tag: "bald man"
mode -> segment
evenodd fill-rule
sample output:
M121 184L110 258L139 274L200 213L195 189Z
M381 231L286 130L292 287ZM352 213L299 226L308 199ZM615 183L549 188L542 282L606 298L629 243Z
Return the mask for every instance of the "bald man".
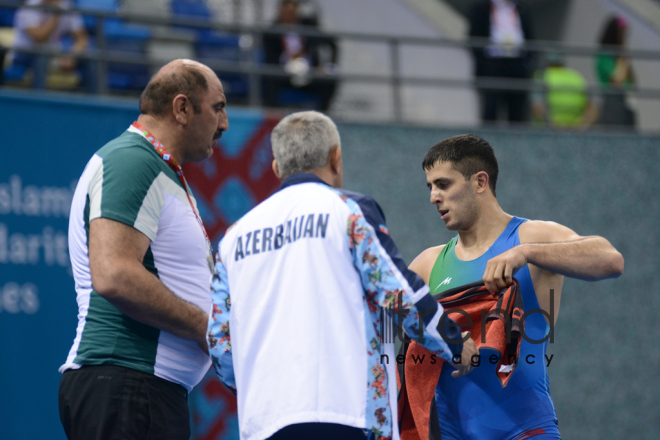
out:
M66 362L59 368L62 375L59 394L60 417L68 439L190 439L187 393L202 379L210 364L205 335L211 301L209 290L213 263L210 244L192 196L180 168L181 163L203 160L211 156L215 142L228 127L223 88L215 73L206 66L191 60L175 60L163 67L150 81L140 97L140 117L124 133L98 150L88 163L78 183L72 204L69 228L69 246L79 310L77 332Z

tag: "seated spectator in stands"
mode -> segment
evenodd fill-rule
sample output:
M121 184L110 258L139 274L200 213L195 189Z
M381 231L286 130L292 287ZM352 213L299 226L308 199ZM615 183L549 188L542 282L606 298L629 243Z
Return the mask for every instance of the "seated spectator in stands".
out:
M280 66L284 72L288 73L289 77L271 77L263 79L262 88L264 105L270 107L303 107L324 111L328 109L337 84L337 45L333 36L322 34L318 27L318 12L314 4L308 1L303 3L293 0L281 0L278 16L274 23L274 28L285 29L290 28L286 34L276 33L264 33L264 44L265 60L267 64ZM310 37L304 36L296 31L306 25L319 34ZM311 79L310 74L326 76L322 78Z
M599 123L605 125L612 125L623 127L634 128L636 117L635 113L629 101L629 97L625 92L635 86L635 76L629 58L624 54L598 53L595 59L595 65L596 73L602 88L605 92L610 91L619 91L619 93L604 93ZM625 19L620 16L614 16L607 21L600 38L600 45L602 50L625 50L628 25Z
M73 45L68 49L69 54L56 58L51 64L54 69L48 69L63 73L73 73L77 67L83 68L75 56L86 51L88 43L88 39L81 15L69 11L73 6L70 0L27 0L26 6L44 6L52 10L22 7L17 11L14 21L14 26L16 33L12 51L9 55L10 63L15 66L21 66L32 70L35 76L34 83L35 87L45 87L45 74L49 64L46 57L37 54L21 51L33 49L67 50L63 45L63 37L69 35L73 37ZM80 73L85 76L85 71Z
M524 48L525 42L533 38L531 21L524 8L516 2L509 0L490 0L477 3L471 11L469 18L470 27L469 34L470 38L489 39L491 44L486 47L477 47L473 49L475 72L477 79L481 77L528 79L532 76L532 60L530 54ZM488 122L497 120L499 107L505 105L508 112L508 120L512 122L520 122L528 120L528 93L524 90L510 90L480 89L482 109L481 114L482 120Z
M547 67L543 70L536 73L535 77L544 87L544 91L533 94L533 114L535 122L544 122L559 128L566 128L587 129L593 124L598 116L597 108L591 101L588 93L586 80L579 72L566 66L563 54L556 52L550 52L547 57Z

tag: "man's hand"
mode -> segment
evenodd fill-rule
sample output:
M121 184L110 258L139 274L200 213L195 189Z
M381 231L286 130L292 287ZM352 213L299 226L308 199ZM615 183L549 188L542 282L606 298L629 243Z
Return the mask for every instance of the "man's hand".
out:
M463 345L463 349L461 355L461 363L451 363L457 370L451 373L453 378L457 378L464 375L468 374L473 368L472 357L479 354L478 350L473 339L468 336L470 336L470 332L462 332L463 337L467 336L469 337Z
M518 245L489 260L483 276L483 281L487 289L493 293L498 293L503 289L513 284L513 276L517 271L528 263L527 257L522 250L522 245Z
M59 69L64 72L70 72L74 70L77 64L77 60L74 57L70 56L63 56L59 61Z
M199 347L205 354L209 355L209 349L207 341L205 336L204 340L198 340L197 343Z

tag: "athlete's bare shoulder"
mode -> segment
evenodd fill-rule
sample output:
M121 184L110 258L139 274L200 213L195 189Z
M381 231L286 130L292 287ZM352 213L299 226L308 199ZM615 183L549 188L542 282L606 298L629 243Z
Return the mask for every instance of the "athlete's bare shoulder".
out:
M556 242L572 240L580 238L580 236L569 228L558 223L550 221L532 220L528 220L519 227L519 235L521 243L539 243Z
M416 273L428 284L431 272L437 259L445 245L441 245L428 248L419 254L412 262L409 266L409 269Z

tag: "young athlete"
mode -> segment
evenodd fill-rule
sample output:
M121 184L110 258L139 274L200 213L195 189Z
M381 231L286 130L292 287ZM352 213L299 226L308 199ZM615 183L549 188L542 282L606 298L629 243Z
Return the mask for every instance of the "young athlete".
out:
M435 401L443 440L461 439L500 440L531 438L535 439L560 439L554 406L550 394L545 356L549 332L554 325L559 309L564 276L592 281L621 276L624 265L624 258L605 238L594 236L581 237L570 229L554 222L529 220L513 216L503 211L496 198L498 164L492 148L485 140L473 135L466 134L449 138L432 147L423 161L431 203L435 205L446 227L459 234L447 244L426 249L411 263L410 268L421 276L434 294L482 279L489 291L496 292L518 280L525 310L540 308L553 318L550 323L542 313L530 313L525 320L525 332L516 368L504 389L498 379L492 363L484 361L468 375L457 378L451 378L452 369L444 365L436 388ZM488 359L491 354L488 349L481 349L481 359Z

